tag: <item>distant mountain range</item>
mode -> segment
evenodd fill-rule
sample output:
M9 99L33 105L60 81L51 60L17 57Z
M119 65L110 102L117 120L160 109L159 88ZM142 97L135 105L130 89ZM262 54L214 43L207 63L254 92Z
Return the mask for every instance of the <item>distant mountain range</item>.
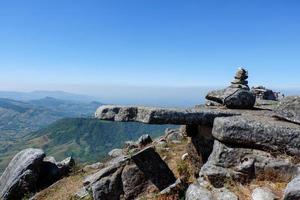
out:
M42 99L46 97L51 97L57 99L71 101L84 102L86 103L91 102L97 100L97 98L84 95L70 93L62 91L39 91L25 92L5 91L0 91L0 98L5 98L17 100L22 101L27 101L39 99Z
M28 133L35 131L52 123L59 119L70 117L85 117L92 116L97 108L102 104L99 102L93 102L87 103L83 102L57 99L52 97L46 97L41 99L25 101L15 100L4 98L0 98L0 139L4 137L10 137L21 136Z

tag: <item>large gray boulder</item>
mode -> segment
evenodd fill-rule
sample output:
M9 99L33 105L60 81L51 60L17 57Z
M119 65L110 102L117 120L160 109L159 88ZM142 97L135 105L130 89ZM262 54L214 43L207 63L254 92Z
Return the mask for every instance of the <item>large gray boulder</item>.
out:
M279 118L299 124L300 124L300 96L289 96L280 101L279 106L275 109L276 114L275 116L279 117Z
M123 189L121 176L122 172L122 168L120 168L111 175L103 178L98 181L91 186L94 200L118 200L120 199L120 195L123 194Z
M224 104L227 108L236 109L251 109L254 107L256 100L256 98L254 94L250 91L243 89L241 89L228 96L224 99Z
M228 87L228 88L221 90L212 91L207 94L206 99L222 104L229 108L236 109L250 109L254 107L256 99L255 95L250 91L245 89L236 88Z
M202 108L194 109L177 109L163 108L141 107L132 107L120 106L106 105L104 106L100 106L95 113L95 117L102 120L121 121L133 121L151 124L190 124L205 125L212 126L213 122L216 117L229 116L235 115L228 111L222 110Z
M300 177L299 175L297 176L290 182L288 184L284 192L283 200L299 200L300 198Z
M219 188L224 187L225 182L232 180L240 182L247 182L253 178L264 177L269 177L266 175L275 174L271 178L280 181L288 181L298 173L298 166L292 163L291 159L278 158L273 156L269 153L264 151L252 149L250 148L234 147L227 145L223 144L216 140L214 146L213 151L208 160L201 169L200 173L200 177L206 177L214 187Z
M5 200L15 200L22 199L26 194L37 191L37 184L39 177L39 172L45 155L43 151L39 149L35 149L29 148L31 149L26 149L16 154L7 167L0 178L0 184L1 198Z
M125 166L122 172L122 179L124 195L124 199L129 199L127 200L135 199L137 198L139 194L143 193L151 183L145 176L141 170L134 164L129 164Z
M166 188L170 185L174 183L175 183L176 179L173 173L168 166L161 158L154 148L150 146L138 152L131 157L134 162L138 167L144 174L147 179L148 179L161 191Z
M213 128L212 133L215 138L220 141L224 143L267 150L290 154L295 156L300 157L300 126L295 124L277 120L273 119L269 117L241 116L235 116L231 117L224 117L215 119Z

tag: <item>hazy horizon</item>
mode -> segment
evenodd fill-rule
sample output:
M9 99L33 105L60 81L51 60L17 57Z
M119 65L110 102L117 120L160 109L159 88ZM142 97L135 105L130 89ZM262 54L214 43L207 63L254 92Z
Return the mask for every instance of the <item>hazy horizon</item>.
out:
M182 107L191 107L197 104L203 104L205 101L205 97L208 91L215 89L220 89L225 87L226 85L221 86L201 87L178 87L142 86L109 86L78 86L76 87L72 86L61 88L40 88L36 90L5 90L0 87L0 98L5 97L14 99L15 95L8 95L2 96L7 92L23 92L26 94L16 100L36 99L48 96L55 97L59 99L67 99L72 101L73 95L79 95L79 97L73 100L92 101L97 101L108 104L140 105L153 106ZM300 88L269 88L287 95L300 95ZM57 94L55 93L66 92L71 94ZM41 93L38 95L31 95L34 93Z

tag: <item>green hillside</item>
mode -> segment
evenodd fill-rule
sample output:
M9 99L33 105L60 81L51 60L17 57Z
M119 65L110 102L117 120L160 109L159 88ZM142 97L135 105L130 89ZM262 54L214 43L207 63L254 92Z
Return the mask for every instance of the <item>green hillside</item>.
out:
M74 156L77 161L84 163L88 163L98 161L104 158L111 149L121 147L126 140L136 140L141 135L146 133L154 137L162 135L167 127L175 128L177 126L171 125L152 125L132 122L132 123L113 122L101 121L96 119L84 118L67 118L58 121L46 127L23 138L22 140L8 146L5 151L0 152L0 170L3 170L11 157L18 151L28 147L35 147L44 149L47 155L52 155L58 160L65 158L67 156Z

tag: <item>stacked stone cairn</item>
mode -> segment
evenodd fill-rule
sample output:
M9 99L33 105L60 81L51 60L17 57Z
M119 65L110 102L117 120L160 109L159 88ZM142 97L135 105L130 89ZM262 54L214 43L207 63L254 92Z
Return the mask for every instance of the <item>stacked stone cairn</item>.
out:
M248 90L250 90L250 88L249 88L247 79L248 77L248 71L241 67L240 67L236 73L235 78L231 83L231 86L229 87L236 88L240 88Z
M224 89L220 90L212 91L207 94L206 99L210 101L215 102L222 105L232 109L250 109L254 107L256 99L255 96L250 90L247 79L248 77L248 71L241 67L240 67L236 73L235 77L236 78L232 81L230 86Z

